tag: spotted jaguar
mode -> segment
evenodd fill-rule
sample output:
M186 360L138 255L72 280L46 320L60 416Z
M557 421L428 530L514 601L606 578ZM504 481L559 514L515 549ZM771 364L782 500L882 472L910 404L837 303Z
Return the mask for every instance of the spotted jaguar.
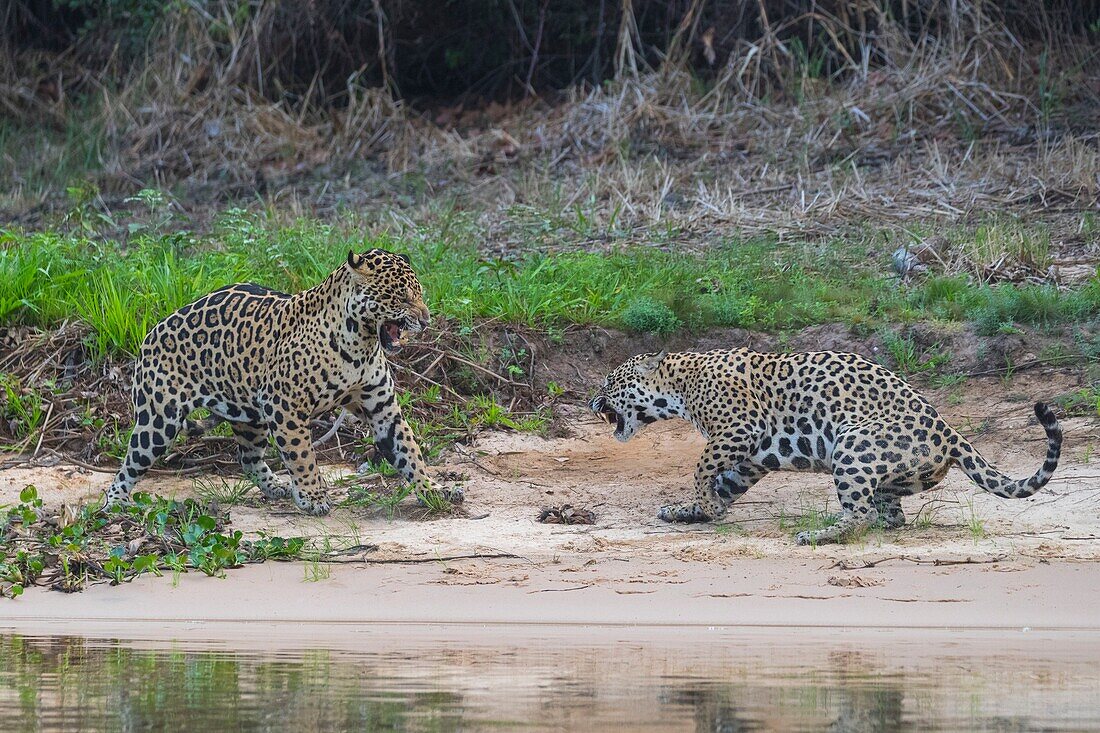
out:
M671 522L699 522L717 519L768 472L782 470L831 473L842 510L831 526L797 534L797 544L837 542L877 522L892 530L906 523L900 498L934 488L956 464L982 489L1005 498L1026 498L1045 486L1058 466L1063 433L1055 416L1045 404L1037 403L1033 409L1047 436L1047 454L1042 467L1028 479L1014 480L990 465L966 439L948 425L926 399L892 371L853 353L828 352L775 354L736 349L699 352L644 354L635 356L611 372L588 405L592 412L613 426L616 439L627 442L641 426L663 419L680 418L690 421L708 441L695 470L695 500L661 507L658 518Z
M312 444L311 419L326 411L344 408L371 427L377 451L419 492L433 491L423 456L400 409L386 354L400 347L407 333L421 332L431 321L422 287L406 256L373 248L363 253L348 252L347 260L316 287L291 295L252 284L229 285L180 308L151 329L142 345L133 380L132 393L135 421L125 460L105 495L105 504L128 502L135 484L178 437L193 437L227 420L232 427L242 468L268 499L292 498L303 511L320 515L331 510ZM289 486L279 480L264 459L270 436L290 474ZM206 408L211 416L201 420L187 419L197 408Z

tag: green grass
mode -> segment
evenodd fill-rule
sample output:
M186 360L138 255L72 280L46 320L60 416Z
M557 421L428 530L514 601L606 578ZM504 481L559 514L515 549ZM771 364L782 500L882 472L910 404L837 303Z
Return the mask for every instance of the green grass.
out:
M303 582L319 582L330 579L332 572L331 564L324 562L320 553L311 552L304 555L303 572Z
M1055 403L1061 406L1067 416L1083 416L1100 417L1100 383L1094 383L1076 391L1056 398Z
M45 422L47 410L43 396L36 390L24 390L14 375L0 374L0 418L9 421L16 438L21 444L26 443L36 437L39 430Z
M413 494L412 487L405 485L396 486L392 491L377 491L374 487L358 484L354 476L344 481L348 488L348 498L340 505L363 507L382 512L391 518L395 517L398 505ZM384 475L384 471L378 471Z
M1095 278L1076 290L1061 291L1051 286L1032 285L991 287L969 285L963 277L935 277L913 290L908 299L913 306L931 316L945 320L969 320L975 322L980 335L989 336L1003 332L1013 332L1016 323L1044 327L1062 323L1081 322L1093 317L1100 311L1100 281Z
M976 320L984 333L994 333L1016 323L1043 325L1087 320L1100 312L1100 281L1067 292L1045 287L975 287L961 278L933 278L906 291L884 274L886 264L867 260L865 243L841 240L823 244L783 244L765 238L722 242L701 256L671 253L651 248L621 249L604 254L584 252L526 253L513 260L487 259L474 247L475 238L461 225L412 232L401 238L367 238L353 228L306 221L281 226L236 209L225 212L209 236L142 228L124 242L98 236L82 226L67 232L0 230L0 324L23 323L47 327L77 317L94 328L91 346L97 355L136 353L149 327L180 306L230 282L251 281L291 293L314 285L344 260L348 249L381 246L410 254L435 313L467 325L488 318L550 330L570 324L600 325L666 334L678 329L732 326L774 331L832 321L867 327L928 317L950 321Z
M973 502L973 498L969 498L966 503L967 513L964 519L966 526L975 542L986 538L988 535L983 518L978 515Z
M348 497L340 506L349 506L364 507L384 514L392 519L396 516L399 504L414 496L429 516L445 516L454 513L454 506L441 491L419 491L408 485L401 484L390 490L378 490L378 486L359 484L358 477L352 475L336 483L347 487ZM385 463L372 464L372 469L384 476L392 476L396 473Z
M939 350L938 344L932 348L933 354L926 356L917 345L911 336L903 336L890 331L885 331L882 336L885 347L897 371L904 375L915 374L925 372L935 373L950 360L950 355Z
M253 489L254 485L250 479L246 478L237 479L231 482L220 476L212 476L194 479L192 483L195 494L205 505L213 503L220 507L228 507L240 504Z
M811 532L823 530L835 524L839 518L837 514L829 511L827 501L823 501L819 507L808 504L804 497L799 495L798 512L789 514L781 507L778 519L778 528L796 533L806 531Z

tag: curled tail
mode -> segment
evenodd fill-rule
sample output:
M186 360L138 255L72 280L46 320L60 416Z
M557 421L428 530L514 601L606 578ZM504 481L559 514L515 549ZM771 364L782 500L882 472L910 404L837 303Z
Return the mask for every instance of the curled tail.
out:
M1009 498L1027 498L1045 486L1051 477L1058 464L1063 437L1061 428L1055 416L1045 403L1037 403L1034 408L1035 413L1047 436L1047 455L1042 467L1028 479L1015 480L1003 474L984 460L968 442L961 440L953 453L963 471L981 488L998 496Z

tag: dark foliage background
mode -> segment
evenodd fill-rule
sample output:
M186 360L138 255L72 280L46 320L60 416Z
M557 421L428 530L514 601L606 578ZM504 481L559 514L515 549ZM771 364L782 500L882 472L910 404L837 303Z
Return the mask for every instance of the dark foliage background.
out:
M302 100L325 104L344 102L349 78L370 85L386 84L401 97L416 101L514 98L530 93L564 89L582 82L598 84L614 76L623 37L630 36L639 62L655 68L672 52L702 78L715 75L745 43L772 37L823 74L838 75L862 64L873 66L882 60L881 31L884 24L903 29L913 41L937 42L982 32L975 22L1000 23L1018 43L1047 48L1069 43L1095 43L1100 29L1100 4L1094 0L1014 0L1007 2L949 2L934 0L348 0L12 0L4 15L4 42L9 54L31 51L67 52L89 68L110 68L120 74L177 37L163 38L167 29L201 35L225 54L238 55L245 80L268 99Z

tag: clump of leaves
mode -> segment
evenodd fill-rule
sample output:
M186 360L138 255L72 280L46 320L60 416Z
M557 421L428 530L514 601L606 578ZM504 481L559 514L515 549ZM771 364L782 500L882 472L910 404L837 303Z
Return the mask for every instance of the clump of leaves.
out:
M596 516L593 511L582 508L576 508L569 504L565 504L559 507L544 507L540 512L538 520L540 523L573 525L582 524L588 525L595 524Z
M90 582L122 583L149 572L159 577L165 569L177 574L194 569L210 576L223 576L226 570L265 560L299 558L305 544L305 539L261 536L256 540L246 540L241 531L229 529L229 512L189 499L180 501L136 492L132 504L101 509L91 505L75 508L64 504L57 516L47 516L35 487L29 485L20 493L20 503L0 511L0 596L17 597L30 585L41 585L69 592L81 590Z

